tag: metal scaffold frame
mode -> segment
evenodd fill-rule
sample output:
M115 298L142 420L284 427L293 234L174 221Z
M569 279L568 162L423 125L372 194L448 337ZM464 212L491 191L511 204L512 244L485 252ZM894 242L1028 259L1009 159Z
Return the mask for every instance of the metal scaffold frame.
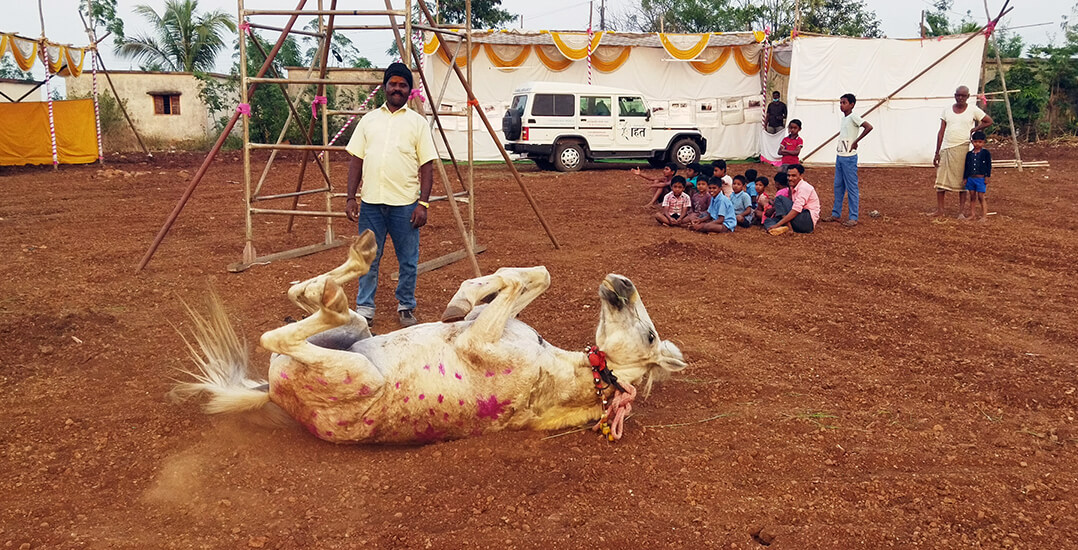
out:
M490 136L497 139L494 129L472 92L470 59L466 65L467 77L454 62L437 94L422 70L423 61L411 42L413 29L437 33L443 53L450 55L446 42L456 42L458 50L471 41L471 1L466 1L466 23L464 27L438 24L423 0L415 0L427 24L417 24L412 22L412 0L405 0L405 10L394 10L390 0L384 0L384 10L338 10L336 0L328 0L329 9L324 9L326 0L317 0L317 10L303 10L309 0L299 0L295 10L247 10L244 0L238 0L240 75L240 104L163 226L138 267L141 272L155 252L237 122L242 118L245 221L244 246L241 261L230 265L229 271L235 272L277 260L298 257L348 243L334 234L333 219L347 216L333 209L333 201L346 195L334 192L330 171L329 153L344 151L345 147L333 144L343 131L330 136L328 116L350 115L346 128L367 110L330 110L325 99L327 85L381 85L380 81L334 80L327 77L328 59L333 33L343 30L392 30L403 63L410 68L419 68L420 87L428 101L431 131L437 130L463 191L454 193L443 161L436 160L434 164L445 195L432 197L430 201L447 200L464 244L463 249L419 264L420 273L468 258L476 276L483 275L475 255L486 249L477 245L475 235L475 203L472 113L477 113ZM253 217L259 215L289 216L287 229L290 233L296 216L326 218L323 242L259 256L255 245ZM249 99L260 84L277 84L285 95L289 111L276 143L251 143ZM285 78L276 71L272 63L291 32L320 39L318 48L304 78ZM263 194L263 188L279 151L302 151L299 176L294 192ZM461 170L442 124L442 116L468 116L468 150L466 175ZM247 76L248 41L243 34L253 29L280 31L280 36L268 54L257 39L249 41L265 59L255 76ZM451 74L455 74L468 96L467 110L462 112L438 111ZM555 248L561 247L507 153L502 150L503 159ZM303 144L283 143L291 124L301 121L297 108L306 101L321 115L313 116L305 131ZM322 180L316 189L303 189L304 177L313 152L319 153L314 161ZM388 17L389 25L337 25L339 17ZM269 150L271 155L256 182L252 175L252 151ZM300 210L299 197L319 194L324 198L324 210ZM318 32L294 30L293 26L301 15L317 16ZM248 21L254 16L290 16L283 28ZM286 89L289 84L316 85L314 98L305 98L306 90L292 98ZM256 208L256 202L291 199L291 208ZM456 202L467 194L468 215L466 223ZM321 125L321 144L315 144L312 138L316 121Z

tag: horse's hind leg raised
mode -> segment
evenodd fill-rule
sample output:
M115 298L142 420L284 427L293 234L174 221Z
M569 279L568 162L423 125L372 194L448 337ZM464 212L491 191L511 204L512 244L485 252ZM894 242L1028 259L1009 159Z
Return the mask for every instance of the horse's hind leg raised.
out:
M368 272L377 252L377 247L374 234L371 230L366 230L350 245L347 260L340 266L328 272L293 285L288 292L290 300L310 315L321 308L322 290L325 280L331 280L341 286L360 277Z
M478 305L492 299L492 303L481 311L466 333L471 333L470 337L488 341L500 340L506 322L515 316L550 286L550 275L544 266L529 268L500 268L494 274L465 281L451 300L442 318L445 323L463 319Z

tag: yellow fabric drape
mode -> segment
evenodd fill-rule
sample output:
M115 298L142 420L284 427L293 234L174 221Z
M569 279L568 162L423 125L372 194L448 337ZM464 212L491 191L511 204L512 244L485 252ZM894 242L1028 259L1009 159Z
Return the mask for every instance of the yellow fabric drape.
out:
M690 62L690 65L699 72L705 74L712 74L720 69L730 57L732 51L731 47L720 47L720 53L713 61L709 62L696 61Z
M504 59L498 56L493 46L489 44L483 44L483 49L492 65L499 68L516 68L522 66L533 48L529 45L522 46L520 51L513 59Z
M559 72L565 70L572 64L572 60L564 58L562 55L560 60L556 57L561 55L559 50L552 46L544 46L540 45L535 47L533 50L540 61L546 68L552 71ZM547 48L553 49L553 52L548 52Z
M430 33L430 38L424 45L423 51L426 55L430 55L436 52L439 48L440 41L439 40L436 33Z
M592 55L592 66L601 72L610 73L619 69L630 57L631 47L621 47L617 54L607 55L610 51L617 49L617 47L605 46L594 51Z
M63 65L65 58L65 53L66 47L61 45L55 45L46 43L46 44L43 50L43 56L47 59L50 72L54 74L58 72Z
M754 62L746 57L741 47L735 47L737 46L733 47L732 46L734 59L741 71L747 75L757 74L760 69L760 65L758 62Z
M790 75L790 67L788 66L781 65L778 61L773 48L769 49L769 66L771 70L783 75L788 76Z
M67 47L65 50L65 57L67 65L66 72L60 74L62 76L72 76L77 77L81 75L86 56L86 50L77 48ZM73 57L74 53L78 55L77 60Z
M659 33L660 42L667 53L676 59L684 61L696 58L707 46L710 40L711 33L707 33L690 35L676 35ZM685 49L680 49L670 41L670 36L694 36L698 38L697 43Z
M18 120L19 124L0 124L0 165L52 164L52 153L48 117L48 107L46 102L24 102L20 103L0 103L0 120ZM89 99L64 101L54 101L53 106L59 162L66 164L92 163L97 160L98 154L93 101Z
M7 34L0 34L0 58L2 58L5 53L7 49L9 40Z
M30 70L33 65L38 54L38 43L34 41L22 39L12 35L8 35L8 44L18 67L24 71ZM29 49L29 53L23 49Z
M585 59L588 54L588 49L587 44L581 48L575 49L566 44L565 37L572 36L586 36L586 33L567 33L549 32L555 46L562 55L568 59L574 61ZM593 33L591 41L591 52L594 52L598 47L604 34L603 30Z
M437 52L437 57L442 60L445 64L449 64L448 54L440 46L440 42L437 37L433 32L431 39L424 44L423 50L425 54L430 55ZM474 59L481 47L481 44L474 44L470 55L465 52L458 55L455 61L458 67L465 67L469 59ZM455 48L447 46L450 51Z

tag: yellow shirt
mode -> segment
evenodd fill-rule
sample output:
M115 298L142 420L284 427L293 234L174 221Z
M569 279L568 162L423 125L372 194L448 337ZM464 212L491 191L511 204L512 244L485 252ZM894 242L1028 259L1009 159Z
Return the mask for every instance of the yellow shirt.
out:
M363 160L360 195L362 201L371 204L383 204L393 206L402 206L414 203L420 196L419 166L439 158L425 117L405 106L392 113L384 103L379 109L369 112L361 118L346 148L349 153Z

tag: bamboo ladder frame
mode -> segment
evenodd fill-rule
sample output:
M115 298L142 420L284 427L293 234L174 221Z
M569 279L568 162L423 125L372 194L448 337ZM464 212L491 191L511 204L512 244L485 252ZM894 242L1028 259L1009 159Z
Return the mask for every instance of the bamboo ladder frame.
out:
M438 25L421 4L431 25L413 25L410 14L412 0L405 0L405 10L393 10L390 0L385 0L385 10L336 10L337 0L331 0L330 10L323 9L323 0L318 0L316 10L303 10L308 0L300 0L294 10L246 10L244 0L237 0L239 18L242 23L252 16L283 15L291 16L283 28L251 23L250 27L281 32L277 42L268 54L255 39L252 43L264 57L263 65L253 78L247 75L247 38L240 36L241 103L247 103L259 84L277 84L285 93L289 109L288 118L275 144L251 143L249 119L243 119L243 147L245 218L245 241L242 261L229 265L229 271L235 272L277 260L298 257L346 244L345 240L337 239L333 231L333 218L345 217L345 213L332 210L332 199L345 196L332 190L328 154L315 163L325 184L315 189L303 190L303 179L311 152L345 151L343 146L315 145L312 139L314 118L304 134L305 143L299 145L282 143L290 123L299 119L297 108L304 98L301 92L294 101L287 95L287 84L318 84L316 95L324 95L326 85L374 85L382 82L330 80L326 76L329 48L335 30L391 29L406 65L420 65L419 55L411 46L410 36L413 28L436 32L443 38L451 38L441 35L460 27ZM468 258L477 277L482 274L474 254L486 249L475 244L474 191L472 172L471 130L469 133L469 169L467 178L462 174L442 125L440 116L468 116L467 112L439 112L440 100L450 77L447 73L436 103L432 103L431 127L437 127L464 192L454 193L442 161L434 162L446 193L444 197L431 197L432 201L448 199L454 219L464 242L464 249L420 264L420 273ZM288 215L290 232L295 216L327 218L324 242L262 256L258 256L254 241L254 215ZM272 63L289 33L321 37L320 47L304 79L287 79L277 75ZM261 195L261 191L278 151L304 151L300 174L295 192ZM238 112L233 115L140 263L138 271L145 267L190 197L240 116ZM503 151L503 157L556 249L560 247L528 189ZM388 16L390 25L386 26L369 25L361 26L334 25L337 16ZM256 150L271 150L270 157L256 185L252 189L251 152ZM300 196L323 193L326 205L323 211L297 210ZM318 33L294 30L293 26L300 15L318 15ZM329 142L328 116L363 113L323 109L321 116L322 144ZM254 202L292 198L292 208L255 208ZM466 226L454 198L464 193L468 194L470 227ZM420 77L428 98L435 98L425 75L420 71ZM457 69L456 73L472 99L470 82ZM493 128L483 112L478 111L489 133L496 138ZM404 17L404 31L409 40L402 39L397 17ZM465 40L470 40L470 24L465 27ZM319 71L318 79L311 77L316 67ZM465 8L470 11L470 0Z

